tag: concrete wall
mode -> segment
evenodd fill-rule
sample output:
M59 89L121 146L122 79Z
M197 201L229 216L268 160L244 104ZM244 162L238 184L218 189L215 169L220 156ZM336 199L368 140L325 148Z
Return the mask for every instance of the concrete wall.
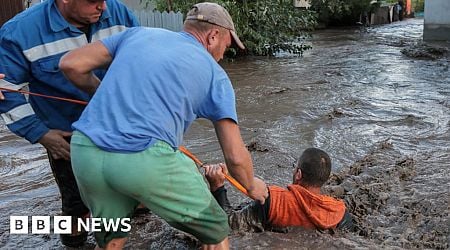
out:
M445 40L450 41L450 0L425 0L424 25L424 31L423 36L424 40Z
M389 6L382 6L376 10L375 13L371 13L371 17L370 19L371 23L370 24L372 25L387 24L391 22L392 21L391 16L391 10L390 12L391 7Z

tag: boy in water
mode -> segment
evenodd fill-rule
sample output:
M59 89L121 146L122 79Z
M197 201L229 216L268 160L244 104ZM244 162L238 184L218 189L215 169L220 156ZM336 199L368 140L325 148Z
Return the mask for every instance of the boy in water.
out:
M284 230L288 227L296 226L313 229L343 229L350 230L354 227L351 215L347 211L343 201L321 194L321 188L328 179L331 171L331 160L327 153L317 148L308 148L302 154L294 170L292 184L288 185L287 189L277 186L268 186L269 196L265 201L264 206L255 201L240 209L233 209L229 202L224 185L225 178L223 173L227 173L226 165L223 163L205 166L205 176L209 183L211 192L222 208L227 212L231 229L236 230L254 231L275 230Z

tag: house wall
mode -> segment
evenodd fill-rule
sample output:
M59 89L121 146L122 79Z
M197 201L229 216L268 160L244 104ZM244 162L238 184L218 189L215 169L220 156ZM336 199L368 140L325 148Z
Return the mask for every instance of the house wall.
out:
M450 0L425 0L424 25L424 31L423 36L424 40L445 40L450 41Z
M0 26L1 26L11 18L13 17L24 9L24 6L22 0L0 0L1 1L0 8Z

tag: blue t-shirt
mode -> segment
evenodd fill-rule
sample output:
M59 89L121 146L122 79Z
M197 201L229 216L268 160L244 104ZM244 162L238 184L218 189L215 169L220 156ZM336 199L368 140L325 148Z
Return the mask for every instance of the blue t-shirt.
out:
M113 60L99 87L78 121L73 124L74 129L80 131L90 138L101 149L114 152L136 152L144 150L149 147L157 140L165 141L176 149L182 142L184 133L195 119L204 118L214 121L227 118L237 121L234 90L226 73L202 45L191 35L185 32L174 32L162 29L137 27L107 38L102 41L112 56Z

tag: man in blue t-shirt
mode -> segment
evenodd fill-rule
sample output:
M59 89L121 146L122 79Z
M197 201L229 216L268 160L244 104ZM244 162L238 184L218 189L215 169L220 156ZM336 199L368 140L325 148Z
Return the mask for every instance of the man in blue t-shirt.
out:
M0 30L0 71L6 75L4 79L0 81L0 87L15 90L22 89L26 84L30 92L46 95L88 101L90 96L76 88L67 80L59 69L58 64L61 57L69 51L138 25L138 21L129 9L120 0L47 0L18 14L2 26ZM39 143L46 148L50 165L61 195L63 215L72 216L76 218L89 216L89 212L86 206L82 202L72 170L70 159L70 146L69 142L72 131L71 124L78 119L84 109L83 105L35 96L27 98L23 95L15 92L0 92L0 115L9 129L17 135L22 137L32 143ZM87 238L87 232L61 235L61 240L64 245L74 247L82 246ZM102 77L106 70L97 70L98 77ZM73 219L75 226L77 220Z
M151 28L134 28L73 51L62 58L60 67L67 77L78 87L94 95L78 121L72 125L75 130L71 143L71 152L73 169L83 199L92 212L92 216L109 219L127 218L138 204L142 203L173 226L196 236L203 244L227 248L229 228L226 215L211 195L194 162L177 150L183 141L183 135L195 119L204 118L213 122L230 173L247 189L250 197L263 203L268 194L264 182L254 177L251 157L242 140L237 122L234 91L227 75L217 62L222 59L225 51L234 41L241 49L245 48L236 34L231 17L223 7L214 3L198 3L188 12L183 32L172 32L167 30ZM122 247L127 237L127 230L109 231L94 233L99 247ZM92 72L96 68L110 67L101 82Z

